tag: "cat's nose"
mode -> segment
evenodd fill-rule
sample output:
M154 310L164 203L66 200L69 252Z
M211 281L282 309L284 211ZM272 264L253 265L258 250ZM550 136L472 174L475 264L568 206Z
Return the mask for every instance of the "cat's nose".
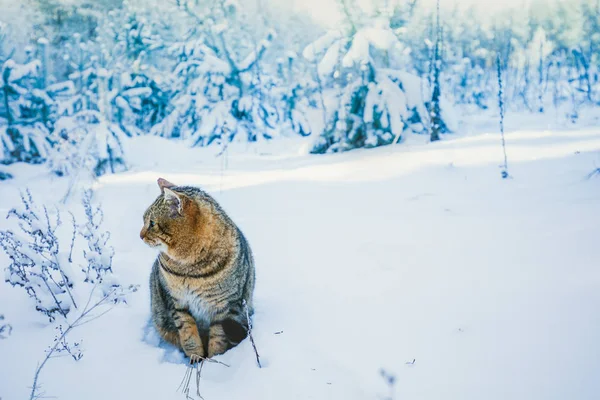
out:
M142 241L145 237L146 233L146 229L145 228L141 230L140 235L140 239L142 239Z

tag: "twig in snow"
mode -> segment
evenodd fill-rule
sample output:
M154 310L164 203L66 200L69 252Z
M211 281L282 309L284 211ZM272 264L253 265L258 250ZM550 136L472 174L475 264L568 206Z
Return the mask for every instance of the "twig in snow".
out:
M189 365L186 369L183 379L178 388L185 395L186 399L191 399L193 398L189 395L190 391L190 385L193 372L194 369L197 369L196 376L197 391L197 395L202 399L204 398L200 394L199 384L200 380L201 367L199 368L197 364L203 365L204 360L201 358L200 362L193 365Z
M4 322L4 316L0 314L0 339L6 339L11 334L12 330L12 326L9 324L2 323L3 320Z
M246 316L248 324L248 335L250 338L251 343L255 353L257 363L259 368L263 368L260 361L260 357L255 344L252 333L252 323L249 314L248 306L247 305L246 300L243 300L243 305L245 309Z
M186 397L186 399L192 399L189 394L191 381L194 370L196 370L196 393L199 398L203 399L200 393L200 386L201 372L204 362L209 362L213 363L220 364L226 367L230 367L229 365L217 360L208 357L192 356L190 359L190 365L187 366L186 371L182 380L177 390L182 392Z
M197 389L196 393L202 400L203 398L200 393L200 381L202 368L204 363L202 362L196 365L196 385Z
M594 170L586 176L586 179L590 179L597 175L600 175L600 168L597 168Z
M380 372L381 377L383 378L388 388L389 393L388 397L383 398L386 400L393 400L394 398L394 387L396 382L396 378L393 374L388 372L384 369L381 369Z
M40 373L50 358L57 352L63 351L66 341L67 336L73 329L100 317L114 307L115 303L113 297L123 295L117 291L121 288L115 288L111 291L92 304L91 300L94 293L95 292L94 287L91 291L88 301L84 309L74 322L68 324L67 328L63 332L62 328L60 329L61 335L55 339L54 345L48 350L45 358L38 366L35 372L29 400L39 399L42 395L39 392L40 387L39 380ZM102 305L110 305L110 309L98 315L90 314L95 310ZM74 358L77 358L77 354L72 354L69 352Z
M502 74L502 70L500 58L498 53L496 59L497 65L498 91L498 102L500 114L500 121L501 141L504 158L501 175L503 179L509 178L510 176L508 172L508 163L506 149L506 145L504 128L505 110L504 97L504 92Z

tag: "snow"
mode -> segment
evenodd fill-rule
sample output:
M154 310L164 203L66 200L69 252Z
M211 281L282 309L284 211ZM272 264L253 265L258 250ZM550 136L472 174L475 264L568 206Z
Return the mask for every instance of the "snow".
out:
M231 367L208 363L203 369L201 388L204 399L378 399L388 392L379 370L395 375L394 399L501 399L596 399L600 386L597 376L600 369L600 321L597 310L600 294L599 246L600 178L584 179L600 162L600 131L594 129L510 130L506 136L511 180L500 179L501 147L498 133L457 134L430 145L422 135L408 135L405 144L324 156L297 155L297 148L305 139L262 143L259 149L233 143L228 151L226 167L216 148L188 148L182 143L151 136L133 138L129 144L129 172L103 176L95 184L95 200L102 204L105 216L103 228L111 232L110 245L114 247L113 269L122 281L140 284L140 291L106 315L71 332L71 341L82 341L83 358L77 363L69 357L51 358L40 377L45 394L65 400L123 398L184 399L176 390L186 370L182 355L160 342L148 324L149 300L147 280L155 253L138 239L143 212L159 193L155 180L160 176L177 183L199 185L213 194L248 237L258 264L253 334L265 368L257 368L249 340L218 358ZM35 367L54 338L55 327L34 310L23 291L0 282L0 311L13 328L11 337L0 341L0 396L5 400L27 399ZM63 197L69 179L50 177L41 166L15 164L5 167L16 179L0 183L0 214L18 204L19 189L30 187L35 197L51 205ZM0 229L14 228L11 221L0 217ZM519 126L521 121L511 120L506 127ZM0 265L5 266L8 259L0 253ZM77 208L75 200L62 207Z
M189 68L189 66L193 66L198 68L200 72L205 72L221 73L225 75L229 74L231 71L231 67L228 63L218 58L211 50L207 49L201 61L193 60L187 63L183 62L179 64L175 73L179 73L185 69Z
M323 77L331 75L334 71L340 55L342 45L342 41L336 41L330 46L323 57L319 63L317 67L318 74Z
M45 90L49 93L55 94L73 95L76 91L74 83L71 81L63 81L65 82L61 82L53 84L47 86Z
M5 149L10 152L14 150L16 148L15 147L10 137L7 132L8 125L0 125L0 141L2 144L3 148L7 148Z
M227 24L223 23L219 24L217 24L213 26L212 30L214 34L218 35L224 33L228 28Z
M342 65L347 68L352 67L355 63L360 64L368 62L369 57L369 42L366 37L359 32L353 38L351 46L349 50L344 57L342 61Z
M152 89L148 87L136 87L138 88L133 88L125 90L122 94L125 97L133 98L134 97L149 97L152 93Z
M404 124L403 120L406 118L407 110L407 94L399 88L400 87L389 79L389 78L382 74L379 78L380 79L379 86L381 89L382 97L385 102L390 121L390 125L391 131L397 139L402 133L404 128Z
M361 29L354 35L350 49L344 57L342 63L345 67L349 68L355 64L365 63L369 61L369 46L371 45L381 50L392 50L394 46L400 46L398 40L390 28L374 28L370 27Z
M38 74L41 69L41 61L37 60L32 61L26 64L17 64L9 60L4 64L6 68L10 68L9 82L15 82L25 77L34 77Z
M342 33L337 30L331 30L315 41L306 47L302 53L304 58L311 62L315 62L319 55L324 52L337 41L342 38Z
M267 40L262 40L258 45L256 49L252 51L239 63L238 68L241 71L246 71L250 69L255 63L260 56L260 54L264 52L264 50L268 48L271 42Z

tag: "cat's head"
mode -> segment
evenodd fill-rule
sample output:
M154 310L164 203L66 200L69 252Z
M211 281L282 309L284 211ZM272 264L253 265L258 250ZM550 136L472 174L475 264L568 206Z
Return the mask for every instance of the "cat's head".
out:
M158 182L161 193L144 214L144 224L139 237L151 247L159 249L175 259L184 260L192 249L200 223L200 211L198 203L187 195L178 190L176 185L159 177Z

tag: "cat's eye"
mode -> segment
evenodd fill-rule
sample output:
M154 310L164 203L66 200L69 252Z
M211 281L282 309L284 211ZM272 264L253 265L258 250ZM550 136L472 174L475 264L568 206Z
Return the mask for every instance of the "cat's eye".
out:
M150 228L154 227L155 223L154 221L150 220L149 223L149 228Z

